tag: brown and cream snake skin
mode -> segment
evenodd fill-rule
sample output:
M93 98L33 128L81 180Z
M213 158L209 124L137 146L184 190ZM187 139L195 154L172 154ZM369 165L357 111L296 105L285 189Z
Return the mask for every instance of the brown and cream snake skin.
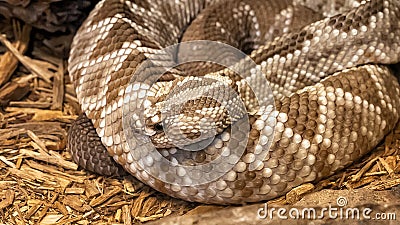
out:
M400 61L400 0L373 0L367 1L345 0L334 1L310 0L102 0L93 10L74 38L68 67L83 113L69 131L69 147L76 162L90 170L109 175L118 174L125 170L155 189L181 199L206 203L233 204L266 200L282 195L301 184L322 179L349 165L373 149L395 125L399 119L400 101L400 87L389 66ZM180 41L209 40L223 42L246 52L268 80L270 89L275 98L273 110L265 105L258 105L254 99L257 91L269 89L261 85L253 93L242 78L230 70L208 63L187 64L171 70L151 86L143 80L132 81L132 77L147 59L157 55L161 49L179 43ZM175 164L204 165L222 155L224 162L236 161L223 175L209 182L198 183L196 179L206 179L217 170L213 165L202 171L198 178L190 169L166 167L155 158L137 153L150 144L154 145L161 154ZM203 131L199 121L207 124L210 120L218 133L210 144L200 151L186 152L173 144L182 140L163 133L165 127L183 133L186 138L196 140ZM160 116L162 108L177 103L193 92L204 92L222 96L225 102L219 102L211 97L198 97L186 102L180 111L174 112L166 119ZM225 84L237 91L248 113L242 111L236 104L238 99L218 89ZM231 134L231 124L238 124L240 129L243 117L248 117L249 132L238 130ZM234 160L234 149L241 147L245 148L243 155ZM135 135L124 130L124 116L128 117L127 123ZM234 111L233 120L226 117L229 106ZM142 168L144 164L155 167L151 172ZM259 77L249 77L258 84ZM248 142L241 141L248 134ZM118 168L112 158L123 167ZM159 179L153 175L158 174L164 178ZM247 62L245 57L238 64ZM138 163L138 157L146 159ZM215 51L224 58L223 52ZM182 51L183 55L191 51Z

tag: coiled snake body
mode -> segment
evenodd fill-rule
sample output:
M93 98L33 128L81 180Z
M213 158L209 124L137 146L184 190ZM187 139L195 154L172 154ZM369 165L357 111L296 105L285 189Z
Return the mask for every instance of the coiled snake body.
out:
M225 204L261 201L282 195L300 184L319 180L350 164L373 149L398 122L400 106L400 90L398 82L387 65L399 62L400 44L400 1L394 0L349 1L267 0L131 0L102 0L93 10L74 38L69 61L69 71L84 115L70 129L68 146L79 165L94 171L110 175L122 172L108 154L127 171L145 183L169 195L191 201ZM209 63L191 63L169 70L153 86L133 77L140 69L147 59L153 58L153 67L162 66L162 59L156 57L162 49L179 41L206 40L223 42L248 53L255 66L245 71L257 68L262 72L275 99L273 108L257 103L255 96L267 88L254 77L241 78L234 71ZM226 166L233 160L233 165L208 182L196 182L218 170L216 166L204 167L199 176L187 167L167 167L149 154L137 153L151 145L174 165L205 165L222 155ZM182 149L185 144L181 139L166 134L165 128L181 132L186 139L196 140L202 132L208 135L199 142L207 140L212 136L203 129L200 122L214 125L215 135L203 150L186 152ZM184 106L163 118L164 109L181 101ZM253 79L258 86L253 93L245 83ZM219 88L226 85L238 93L236 97ZM248 118L249 133L241 130L244 117ZM186 100L194 91L217 97L196 96ZM233 151L241 146L245 151L236 159ZM230 61L229 55L217 50L214 54ZM128 124L132 132L124 130L124 116ZM243 57L236 65L250 60ZM194 50L178 52L184 56ZM243 102L242 108L238 106L238 99ZM233 133L235 123L240 127ZM234 115L227 116L229 109ZM249 141L242 141L246 135ZM153 169L144 169L145 165Z

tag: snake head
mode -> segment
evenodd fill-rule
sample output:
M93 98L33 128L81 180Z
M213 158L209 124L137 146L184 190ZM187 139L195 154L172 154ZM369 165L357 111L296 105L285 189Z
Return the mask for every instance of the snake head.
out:
M152 97L147 98L150 103L144 109L145 121L145 132L151 139L154 145L159 148L180 147L190 145L211 138L220 133L231 124L243 116L246 112L245 106L240 107L238 96L231 87L218 80L201 77L184 77L184 78L166 82L158 82L150 89Z

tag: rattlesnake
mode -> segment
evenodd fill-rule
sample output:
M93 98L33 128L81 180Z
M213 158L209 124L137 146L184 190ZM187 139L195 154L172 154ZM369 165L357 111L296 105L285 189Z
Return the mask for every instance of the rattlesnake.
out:
M320 180L347 166L373 149L395 125L399 118L400 102L400 87L389 66L399 61L400 46L400 1L394 0L357 1L353 0L330 1L284 0L104 0L99 2L81 27L73 40L68 67L84 115L78 118L69 133L68 147L79 165L96 172L112 175L127 171L156 190L190 201L225 204L262 201L282 195L300 184ZM190 63L169 69L175 60L188 58L192 55L204 54L230 62L232 55L224 53L228 46L211 43L212 48L201 46L201 41L187 46L174 44L194 40L208 40L222 42L247 52L250 57L241 57L228 69L208 62ZM139 75L147 75L153 79L163 66L168 67L165 74L157 80L149 81ZM183 151L186 146L199 147L205 143L203 150ZM173 59L162 49L172 45ZM239 155L235 150L241 148L245 151ZM263 101L271 98L270 93L275 97L273 101ZM117 163L120 167L108 156L107 151ZM245 74L238 74L235 68Z

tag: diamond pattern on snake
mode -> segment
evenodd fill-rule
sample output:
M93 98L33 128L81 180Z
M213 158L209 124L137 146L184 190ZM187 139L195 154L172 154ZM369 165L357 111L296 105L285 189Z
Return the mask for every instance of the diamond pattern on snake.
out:
M295 187L305 183L318 181L353 163L373 149L395 125L399 118L400 102L400 86L389 65L398 63L400 54L400 0L338 0L334 1L284 0L102 0L94 9L74 37L68 67L83 114L76 121L69 132L68 147L78 165L95 172L108 175L129 173L156 190L184 200L208 203L229 204L263 201L283 195Z

